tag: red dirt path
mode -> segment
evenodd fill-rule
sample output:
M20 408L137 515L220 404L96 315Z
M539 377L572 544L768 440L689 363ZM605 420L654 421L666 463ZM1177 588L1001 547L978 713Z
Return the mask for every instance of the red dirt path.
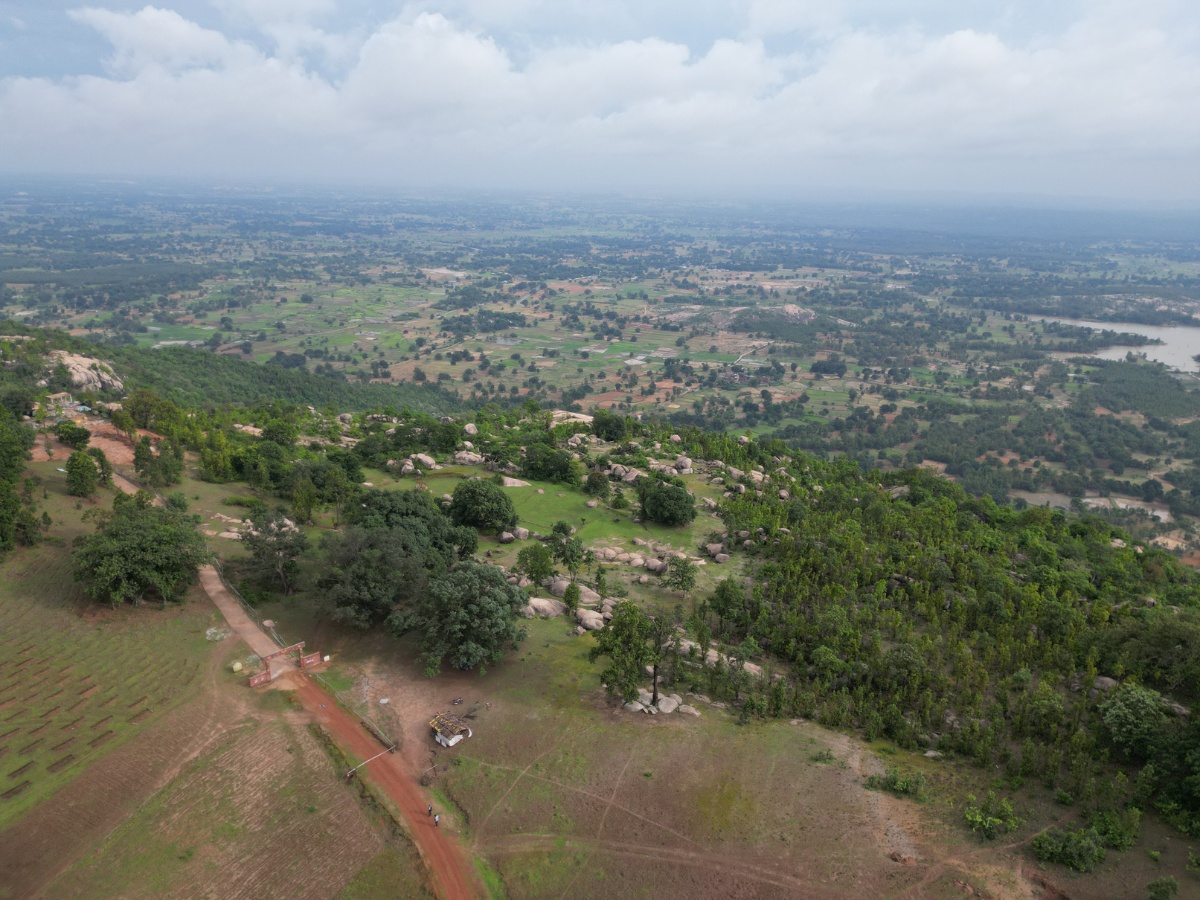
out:
M427 813L428 801L401 753L385 754L359 770L360 776L368 777L388 795L403 818L411 838L427 868L432 886L438 897L454 900L486 896L486 892L477 880L469 856L449 828L436 828ZM275 683L293 686L304 710L344 748L363 760L376 756L384 749L365 729L358 719L339 706L331 696L307 675L291 669ZM210 565L201 569L201 584L237 634L260 656L276 648L274 644L244 612Z

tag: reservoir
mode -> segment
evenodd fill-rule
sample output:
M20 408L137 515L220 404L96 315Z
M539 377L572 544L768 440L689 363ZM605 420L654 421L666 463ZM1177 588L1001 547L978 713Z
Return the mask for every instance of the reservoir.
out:
M1107 330L1140 334L1163 342L1139 347L1128 347L1116 345L1099 350L1089 355L1108 360L1123 360L1130 351L1184 372L1193 373L1200 371L1200 365L1192 357L1200 352L1200 326L1158 326L1118 322L1102 322L1047 316L1029 316L1031 320L1056 322L1087 327L1097 330Z

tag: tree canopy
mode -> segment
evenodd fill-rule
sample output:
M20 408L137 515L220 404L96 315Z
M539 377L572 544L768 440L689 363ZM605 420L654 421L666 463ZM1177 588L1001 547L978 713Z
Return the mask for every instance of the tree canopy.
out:
M152 506L150 495L140 492L132 497L122 494L115 498L112 511L100 517L100 525L94 533L76 539L72 558L76 580L84 582L88 597L115 605L122 603L139 603L148 596L156 596L164 600L175 600L195 576L198 569L209 557L203 539L196 530L196 519L166 508Z
M486 531L500 531L517 526L518 516L511 500L499 485L489 481L469 479L459 483L453 491L449 514L454 524L470 526Z
M394 634L416 632L429 676L436 675L444 661L455 668L465 670L478 668L482 675L487 665L500 662L507 648L515 649L527 631L518 624L519 611L529 602L526 593L518 587L508 584L503 571L496 567L465 559L452 571L432 581L411 610L394 613L387 621Z

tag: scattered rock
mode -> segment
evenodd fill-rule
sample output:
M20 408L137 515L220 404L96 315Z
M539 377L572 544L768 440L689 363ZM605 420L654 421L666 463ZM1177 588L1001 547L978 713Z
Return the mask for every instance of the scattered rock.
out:
M586 502L585 506L588 508L597 508L599 505L599 501L594 499L593 499Z
M645 712L645 706L637 701L630 701L632 702L625 703L622 708L626 711L631 712Z
M1107 691L1117 687L1118 683L1115 679L1107 676L1097 676L1094 681L1094 687L1100 690Z
M657 706L658 710L663 713L674 713L680 704L676 700L671 697L660 697Z
M515 537L511 532L506 531L499 533L498 540L500 544L509 544L515 541Z
M464 433L470 436L474 436L478 434L478 430L477 426L473 423L467 423L464 427Z
M727 562L731 559L730 555L726 553L717 553L713 558L713 562L720 564Z
M481 465L484 461L484 457L477 453L465 450L455 452L455 462L460 465Z
M923 754L925 758L934 759L939 759L943 758L944 754L939 751L935 750L928 750Z
M63 350L55 350L48 353L52 368L61 365L65 367L74 386L85 391L96 391L109 390L120 391L124 389L123 383L106 363L94 358L73 354Z
M701 717L701 712L693 706L682 704L678 706L677 712L690 715L697 717Z
M681 436L677 434L673 434L669 436L669 441L674 444L681 444L682 440Z

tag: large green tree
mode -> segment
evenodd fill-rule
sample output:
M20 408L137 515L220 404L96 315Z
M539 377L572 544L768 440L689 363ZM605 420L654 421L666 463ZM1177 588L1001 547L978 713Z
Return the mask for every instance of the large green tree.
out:
M198 568L210 558L203 540L196 530L196 519L168 509L153 506L150 495L140 492L132 497L120 493L115 499L112 512L102 515L96 533L76 539L72 557L75 579L85 583L85 591L92 598L115 606L121 603L139 603L149 595L166 600L177 599L182 591L194 578Z
M482 674L487 665L500 662L507 647L515 650L527 631L518 624L519 612L529 601L523 590L507 583L504 573L499 568L466 559L450 572L432 581L411 610L394 613L388 620L389 627L396 635L411 631L417 634L429 677L436 675L444 661L455 668L464 670L478 668Z
M499 485L489 481L470 479L459 483L453 491L449 514L455 524L471 526L486 531L501 531L517 525L518 517L512 501Z
M663 525L675 527L689 524L696 516L693 496L689 493L681 479L656 472L641 478L636 485L642 508L644 518Z

